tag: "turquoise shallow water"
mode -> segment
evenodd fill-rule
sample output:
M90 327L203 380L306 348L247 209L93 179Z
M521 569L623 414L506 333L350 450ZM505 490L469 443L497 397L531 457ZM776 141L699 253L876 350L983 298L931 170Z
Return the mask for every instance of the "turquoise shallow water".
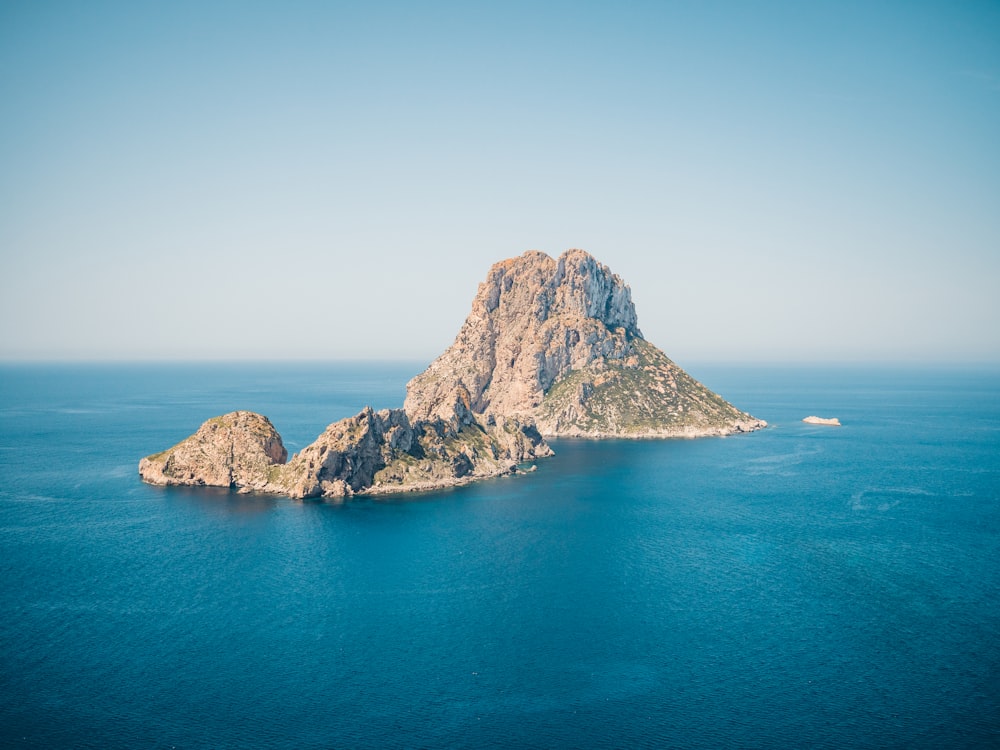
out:
M773 427L749 436L689 441L557 441L557 457L538 462L538 472L441 493L336 506L230 493L146 487L136 477L137 458L175 443L213 415L242 407L267 413L295 452L331 422L364 406L400 406L405 382L419 364L297 366L155 366L5 367L0 372L0 745L7 747L825 747L996 747L1000 742L1000 378L997 372L695 367L693 374ZM802 424L808 414L841 417L840 429Z

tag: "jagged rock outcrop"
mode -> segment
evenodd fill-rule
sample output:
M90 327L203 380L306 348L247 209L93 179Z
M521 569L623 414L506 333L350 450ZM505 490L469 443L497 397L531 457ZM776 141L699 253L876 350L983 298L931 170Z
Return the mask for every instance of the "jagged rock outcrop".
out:
M536 250L494 265L479 288L470 313L451 347L408 384L405 410L415 418L446 418L458 404L467 405L475 418L504 415L535 422L542 435L594 437L658 437L720 435L757 430L766 424L739 410L700 384L642 337L629 287L605 266L582 250L569 250L556 260Z
M191 436L168 450L140 459L139 474L148 483L164 485L199 485L241 488L266 491L270 488L269 473L273 467L285 464L287 452L278 433L266 417L248 411L236 411L207 421Z
M521 425L517 420L496 421L489 425L473 421L462 423L437 419L412 422L402 409L375 411L367 407L359 415L334 423L313 443L292 459L279 475L287 494L293 497L342 497L357 494L383 494L460 485L476 479L514 473L519 463L552 454L551 450L532 425Z
M436 419L412 423L403 409L375 411L367 407L360 414L331 424L318 439L286 463L287 454L277 433L265 417L248 412L236 412L209 420L195 434L170 449L140 460L139 473L145 482L163 485L206 485L279 494L295 498L319 497L342 498L357 494L385 494L461 485L477 479L514 473L519 463L553 453L532 425L523 425L515 420L494 420L489 426L472 420L465 423Z
M268 418L249 412L235 412L209 420L195 434L170 449L140 460L139 473L145 481L155 484L209 485L281 494L297 498L320 496L331 498L435 489L514 472L519 463L553 454L541 435L592 437L690 437L751 431L766 426L699 384L642 337L628 285L583 250L569 250L556 260L536 250L494 265L479 288L470 313L452 346L408 384L404 409L375 411L370 408L330 425L318 439L286 463L287 452Z

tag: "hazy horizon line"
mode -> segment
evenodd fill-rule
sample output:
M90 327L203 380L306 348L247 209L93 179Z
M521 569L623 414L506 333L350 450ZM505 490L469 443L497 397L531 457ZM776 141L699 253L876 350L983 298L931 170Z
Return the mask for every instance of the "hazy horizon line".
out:
M345 356L341 357L295 357L266 359L249 357L220 357L216 358L178 357L0 357L0 367L77 365L110 366L192 366L205 365L245 366L360 365L405 365L414 364L426 367L438 357L408 357ZM860 358L801 359L785 358L692 357L680 359L668 357L681 367L692 365L767 367L856 367L860 366L935 369L963 368L1000 369L1000 359L966 359Z

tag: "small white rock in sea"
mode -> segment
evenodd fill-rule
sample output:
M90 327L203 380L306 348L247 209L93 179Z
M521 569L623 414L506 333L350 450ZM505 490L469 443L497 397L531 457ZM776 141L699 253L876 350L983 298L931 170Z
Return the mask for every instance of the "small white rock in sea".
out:
M801 421L811 424L823 425L842 426L838 418L823 418L816 416L808 416Z

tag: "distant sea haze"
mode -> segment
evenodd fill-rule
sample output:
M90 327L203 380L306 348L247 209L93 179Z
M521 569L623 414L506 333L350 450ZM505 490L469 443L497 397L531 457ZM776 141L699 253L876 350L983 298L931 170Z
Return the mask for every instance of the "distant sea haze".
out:
M366 404L401 407L406 382L423 364L389 365L3 366L0 374L0 745L7 747L546 748L891 747L997 747L1000 739L1000 374L994 371L694 367L691 374L733 403L770 423L764 431L725 438L657 441L553 441L556 456L537 462L537 471L439 493L329 504L200 488L157 488L139 482L137 460L184 438L208 417L243 408L268 415L294 454L334 420L357 413ZM802 423L808 415L840 418L840 428Z

